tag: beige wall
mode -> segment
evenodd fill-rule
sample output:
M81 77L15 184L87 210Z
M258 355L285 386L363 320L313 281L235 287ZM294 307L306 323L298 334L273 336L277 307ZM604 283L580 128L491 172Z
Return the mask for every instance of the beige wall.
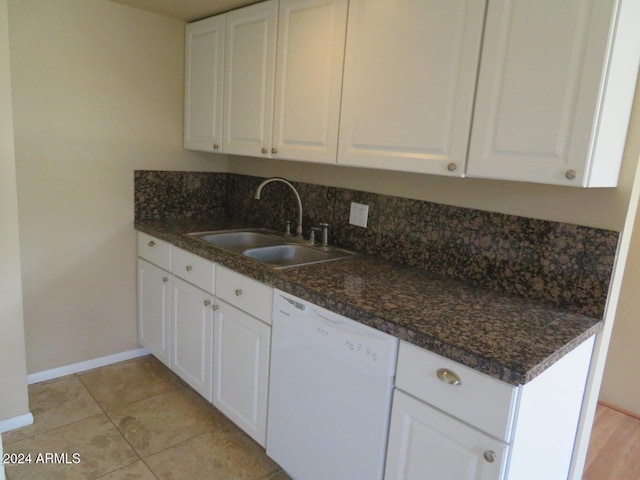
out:
M183 23L100 0L9 0L14 108L28 365L30 373L135 348L135 265L132 173L134 169L226 170L225 157L187 152L182 149ZM506 182L449 178L236 157L229 160L228 171L263 176L279 175L294 180L346 187L443 203L616 230L623 226L640 145L640 97L638 93L619 188L588 190ZM640 266L640 247L632 247L603 393L611 389L640 402L638 393L625 388L625 381L609 382L619 371L624 379L640 334L633 312L640 308L640 297L633 289ZM630 371L640 371L639 363Z
M0 373L0 420L5 420L28 413L28 404L26 382L26 368L22 300L18 219L12 113L7 6L6 0L0 0L0 106L0 182Z
M136 303L135 236L133 228L133 169L225 170L224 157L211 157L182 150L183 67L184 23L103 0L8 0L13 88L16 158L28 372L37 372L136 348Z
M611 404L640 416L640 209L636 213L635 222L621 289L619 302L607 357L600 396L601 401Z

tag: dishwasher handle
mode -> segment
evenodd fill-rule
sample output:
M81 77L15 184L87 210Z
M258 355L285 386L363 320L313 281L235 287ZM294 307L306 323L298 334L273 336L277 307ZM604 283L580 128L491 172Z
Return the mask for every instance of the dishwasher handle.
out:
M311 307L311 310L313 314L322 319L331 323L338 325L344 323L342 319L338 318L331 318L323 314L315 309Z

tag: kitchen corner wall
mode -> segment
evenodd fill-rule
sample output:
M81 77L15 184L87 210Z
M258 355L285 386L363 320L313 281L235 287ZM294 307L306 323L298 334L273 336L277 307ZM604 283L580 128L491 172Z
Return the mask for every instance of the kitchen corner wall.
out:
M137 168L186 169L213 171L226 170L226 158L185 151L182 146L184 47L184 23L104 0L8 0L14 111L16 160L28 373L34 373L138 348L136 322L135 233L133 227L133 170Z
M21 280L17 196L15 180L15 154L14 150L9 52L7 10L6 0L0 0L0 106L0 183L0 250L0 422L29 413L27 391ZM3 467L0 463L0 477L3 477Z

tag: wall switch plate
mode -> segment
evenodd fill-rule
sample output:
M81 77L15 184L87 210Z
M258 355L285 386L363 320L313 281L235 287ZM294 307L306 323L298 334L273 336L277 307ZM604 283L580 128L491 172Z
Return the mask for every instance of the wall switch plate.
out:
M352 225L359 226L367 229L369 206L364 204L360 204L355 202L351 202L349 222Z

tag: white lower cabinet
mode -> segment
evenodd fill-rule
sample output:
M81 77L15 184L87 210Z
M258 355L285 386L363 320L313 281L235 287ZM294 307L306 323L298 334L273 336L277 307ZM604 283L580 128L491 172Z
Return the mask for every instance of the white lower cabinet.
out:
M139 342L201 395L212 403L262 446L266 444L267 405L273 288L153 237L140 232L138 244L138 314Z
M386 467L385 480L497 480L502 479L505 469L508 448L506 444L396 389L394 394L389 441L394 447L389 450Z
M167 366L170 366L170 351L171 285L171 275L166 271L138 257L137 265L138 271L138 338L141 345Z
M212 295L174 276L172 288L172 344L171 367L174 372L205 398L210 402L212 397L211 380L212 356L213 303L214 299Z
M405 342L400 343L386 464L385 480L566 480L572 460L575 439L594 341L591 337L530 382L516 387Z
M216 269L217 302L218 306L214 320L214 360L213 383L213 404L263 447L266 443L267 407L271 337L271 317L273 288L222 266L218 265Z
M214 317L213 396L213 404L257 442L264 447L266 440L266 426L269 362L271 327L259 320L223 301L217 301L218 308Z

